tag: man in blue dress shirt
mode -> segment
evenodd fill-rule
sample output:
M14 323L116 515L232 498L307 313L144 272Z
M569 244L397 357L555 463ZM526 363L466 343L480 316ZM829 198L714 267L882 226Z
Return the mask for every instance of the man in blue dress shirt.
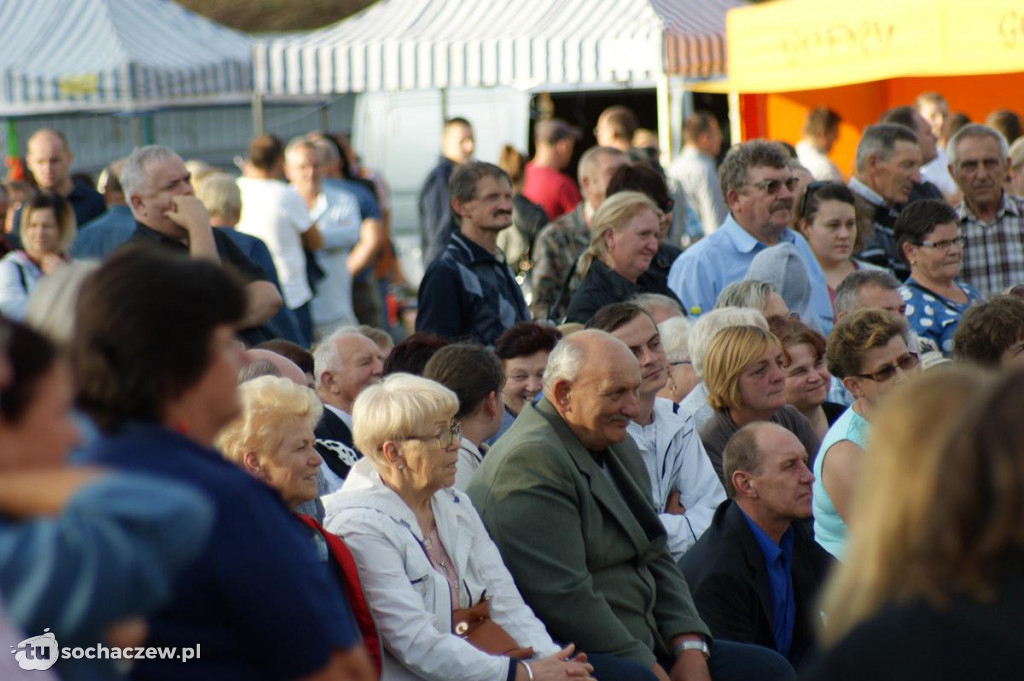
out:
M712 309L719 294L726 285L742 279L757 252L781 242L793 243L807 268L812 290L810 306L826 336L833 324L833 315L824 274L805 239L789 228L792 218L796 181L788 167L788 156L782 145L764 140L754 140L736 146L729 151L719 170L722 188L730 213L720 228L682 253L672 265L667 282L692 315Z
M806 521L811 515L811 486L815 478L807 466L807 453L797 438L790 431L768 422L754 422L737 431L722 455L728 499L719 506L708 530L680 561L699 613L715 638L763 646L778 651L798 669L813 651L817 595L833 559L813 540Z

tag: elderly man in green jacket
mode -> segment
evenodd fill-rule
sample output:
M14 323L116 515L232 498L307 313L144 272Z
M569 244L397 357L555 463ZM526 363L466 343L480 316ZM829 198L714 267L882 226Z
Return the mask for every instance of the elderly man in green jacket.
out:
M572 642L589 655L596 678L670 681L795 680L791 665L773 650L723 641L712 643L709 630L699 617L685 580L667 550L666 534L653 505L647 473L639 451L626 432L627 423L638 414L639 364L626 345L606 332L587 329L561 341L550 356L544 378L544 400L526 408L484 459L467 490L524 596L557 641Z

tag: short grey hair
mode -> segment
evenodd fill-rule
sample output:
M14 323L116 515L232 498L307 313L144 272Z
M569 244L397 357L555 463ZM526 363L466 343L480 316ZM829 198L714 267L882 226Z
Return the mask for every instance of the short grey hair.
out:
M549 355L542 379L544 393L552 400L554 397L554 384L561 380L572 382L576 380L585 362L585 354L579 343L570 336L562 339L557 343Z
M179 157L172 149L159 145L148 145L134 150L125 160L120 175L120 182L125 195L126 201L130 204L132 198L149 189L150 179L147 173L147 168L151 163Z
M714 309L733 308L748 308L763 312L775 290L770 283L754 280L744 280L731 283L721 291L715 303Z
M331 166L341 160L337 147L331 142L321 135L317 134L313 134L307 138L312 145L317 154L319 164Z
M899 282L891 273L880 270L865 270L854 271L843 279L835 289L833 305L837 317L854 311L863 307L860 297L861 290L868 286L875 286L885 290L897 290L900 286Z
M690 320L685 317L674 317L665 320L657 326L661 339L663 348L669 361L674 362L692 360L689 348L688 341L692 327Z
M626 157L625 152L612 147L595 146L587 150L580 158L577 171L579 185L582 185L584 178L592 179L597 169L597 165L601 158L605 156L617 156Z
M916 133L905 126L893 123L882 123L869 126L864 130L856 151L855 166L857 172L862 172L866 167L868 158L874 156L883 161L888 161L891 157L895 150L897 142L903 141L918 145L918 139Z
M512 185L511 177L500 167L490 163L479 161L468 161L457 166L453 172L448 185L450 199L465 202L475 199L477 183L485 177L493 177L497 179L503 179Z
M726 155L719 169L720 183L723 196L727 196L730 190L737 191L747 185L749 169L757 167L766 167L778 169L788 169L789 154L782 145L776 142L760 139L756 139L732 147Z
M326 371L338 371L344 366L344 359L338 349L338 342L342 337L351 335L358 336L363 336L356 326L346 326L337 329L319 342L313 350L314 368L314 375L317 389L321 387L321 376Z
M654 312L659 309L666 308L670 309L679 314L683 314L683 308L679 301L672 297L667 295L655 293L643 293L635 296L629 301L640 307L649 314L653 316Z
M243 367L239 373L237 381L239 385L243 384L263 376L283 377L280 371L271 361L264 359L260 359L249 363Z
M996 140L999 145L1002 158L1007 159L1009 155L1009 145L1001 133L992 127L976 123L968 123L962 127L951 137L946 146L946 152L949 166L956 168L957 156L957 146L962 139L970 137L975 138L988 137Z
M298 136L292 138L288 143L284 151L285 158L298 149L306 149L313 152L317 158L317 162L321 162L321 154L316 143L304 136ZM326 146L331 146L328 142Z
M765 331L769 330L766 318L760 311L748 308L730 307L713 310L704 314L696 321L688 336L688 343L694 370L703 381L703 364L708 350L715 336L724 329L736 326L755 326Z

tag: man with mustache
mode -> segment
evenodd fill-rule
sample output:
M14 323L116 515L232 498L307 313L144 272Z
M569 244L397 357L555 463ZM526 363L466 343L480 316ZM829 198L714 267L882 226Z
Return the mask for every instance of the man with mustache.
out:
M466 490L526 600L556 641L571 641L587 655L597 679L684 681L780 680L796 678L789 663L773 650L721 640L710 641L708 629L698 615L687 585L669 551L665 529L653 505L647 468L626 427L640 415L641 369L628 345L604 331L588 328L560 341L549 357L544 376L544 399L523 409L514 424L487 454Z
M797 180L789 170L787 153L780 144L764 140L755 140L732 147L719 169L721 185L730 213L719 229L682 253L673 264L669 273L668 284L691 313L698 314L712 309L721 290L730 283L742 280L757 252L781 242L793 243L807 268L812 290L811 306L826 334L831 327L832 313L824 274L805 239L788 227L791 221Z
M436 334L449 339L470 339L491 346L498 336L517 322L530 320L530 314L522 294L497 244L498 233L512 225L512 190L510 178L502 169L490 163L471 161L459 165L453 173L449 185L451 207L459 226L443 252L427 269L419 288L416 331Z
M920 170L923 160L917 134L911 128L894 123L882 123L866 127L858 145L855 160L855 174L848 185L855 195L858 231L863 239L864 246L855 257L889 269L902 281L909 275L909 269L899 256L892 228L902 208L909 201L913 186L921 181Z
M1007 142L994 128L978 124L967 124L948 141L947 150L950 172L963 194L963 200L956 206L961 236L966 238L961 275L963 281L976 289L986 298L1024 282L1024 198L1009 194L1003 189L1009 165Z

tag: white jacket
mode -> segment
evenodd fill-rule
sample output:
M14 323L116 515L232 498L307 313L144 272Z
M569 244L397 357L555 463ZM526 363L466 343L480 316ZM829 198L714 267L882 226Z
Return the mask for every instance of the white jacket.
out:
M446 577L433 568L421 543L424 538L412 511L394 491L384 485L371 460L364 457L351 470L341 490L323 498L326 514L325 528L343 538L355 557L370 608L373 612L385 649L381 681L506 681L510 658L485 654L452 633L450 589ZM458 607L466 608L479 602L485 593L490 599L491 618L509 633L522 647L532 646L537 657L552 655L559 649L521 596L469 498L450 487L435 493L432 503L438 534L455 566L460 581Z
M653 501L667 532L669 550L677 562L710 525L716 508L726 497L724 489L707 455L694 425L694 418L667 399L655 398L654 419L651 425L644 427L631 421L626 429L642 452L651 482ZM679 490L681 503L686 510L684 515L664 513L667 500L672 490Z

